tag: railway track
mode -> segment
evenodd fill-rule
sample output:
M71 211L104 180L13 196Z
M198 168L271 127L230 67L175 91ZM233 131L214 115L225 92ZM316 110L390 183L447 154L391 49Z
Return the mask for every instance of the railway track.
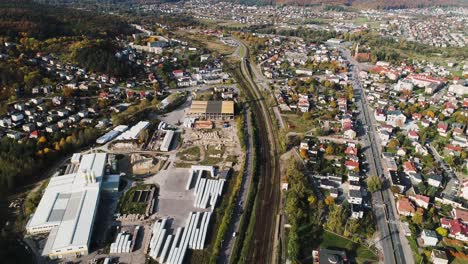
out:
M259 199L257 209L255 213L256 218L254 227L253 240L250 245L251 249L248 257L244 263L272 263L274 258L275 233L277 212L280 201L280 185L278 145L278 141L277 130L274 128L272 119L262 95L253 81L248 60L248 48L245 46L246 51L241 63L241 71L245 79L249 85L246 90L246 94L251 100L251 104L256 123L258 133L258 157L257 155L259 183L257 195Z

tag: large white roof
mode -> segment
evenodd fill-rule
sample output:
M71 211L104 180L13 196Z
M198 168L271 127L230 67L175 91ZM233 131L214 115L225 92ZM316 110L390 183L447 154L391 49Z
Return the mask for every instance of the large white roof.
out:
M137 139L138 136L141 131L147 127L148 127L149 123L148 121L141 121L139 122L128 130L119 135L116 139L117 140L132 140Z
M89 241L91 234L96 208L98 204L101 181L103 175L106 162L106 153L91 154L83 155L77 172L72 174L52 177L37 208L35 213L28 224L28 230L37 227L55 225L50 234L44 251L56 250L67 247L81 245L85 246L89 245ZM90 174L96 177L94 183L91 179Z

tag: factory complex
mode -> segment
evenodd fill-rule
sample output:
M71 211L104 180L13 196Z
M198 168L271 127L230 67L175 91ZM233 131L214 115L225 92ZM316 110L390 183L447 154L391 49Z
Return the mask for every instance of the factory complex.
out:
M29 234L50 233L43 250L42 255L53 259L68 256L79 256L88 254L97 209L99 202L101 188L104 178L107 161L107 154L103 153L96 153L92 154L74 154L70 164L67 167L64 175L57 175L52 177L36 210L27 224L26 229ZM112 176L113 181L118 187L118 182Z

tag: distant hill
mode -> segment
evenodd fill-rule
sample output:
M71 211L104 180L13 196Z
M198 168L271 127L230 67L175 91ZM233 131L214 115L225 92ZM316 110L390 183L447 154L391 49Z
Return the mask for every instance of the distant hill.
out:
M254 4L275 4L279 5L284 4L312 5L318 5L322 4L329 5L345 5L363 8L413 8L419 7L440 6L457 6L459 5L468 6L468 1L462 0L232 0L232 1L240 3L256 5Z

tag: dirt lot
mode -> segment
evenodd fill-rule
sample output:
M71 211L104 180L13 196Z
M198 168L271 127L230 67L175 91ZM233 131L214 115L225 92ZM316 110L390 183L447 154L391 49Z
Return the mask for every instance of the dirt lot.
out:
M234 121L228 121L228 127L223 127L225 121L214 121L214 128L205 130L201 129L195 129L185 128L182 135L182 143L179 151L180 153L189 152L195 152L191 150L195 147L199 147L199 154L194 160L190 160L190 156L185 156L179 155L176 161L181 164L198 164L218 166L218 167L223 168L226 164L231 162L234 163L234 170L238 169L239 164L243 157L243 155L240 144L237 137L237 129Z

